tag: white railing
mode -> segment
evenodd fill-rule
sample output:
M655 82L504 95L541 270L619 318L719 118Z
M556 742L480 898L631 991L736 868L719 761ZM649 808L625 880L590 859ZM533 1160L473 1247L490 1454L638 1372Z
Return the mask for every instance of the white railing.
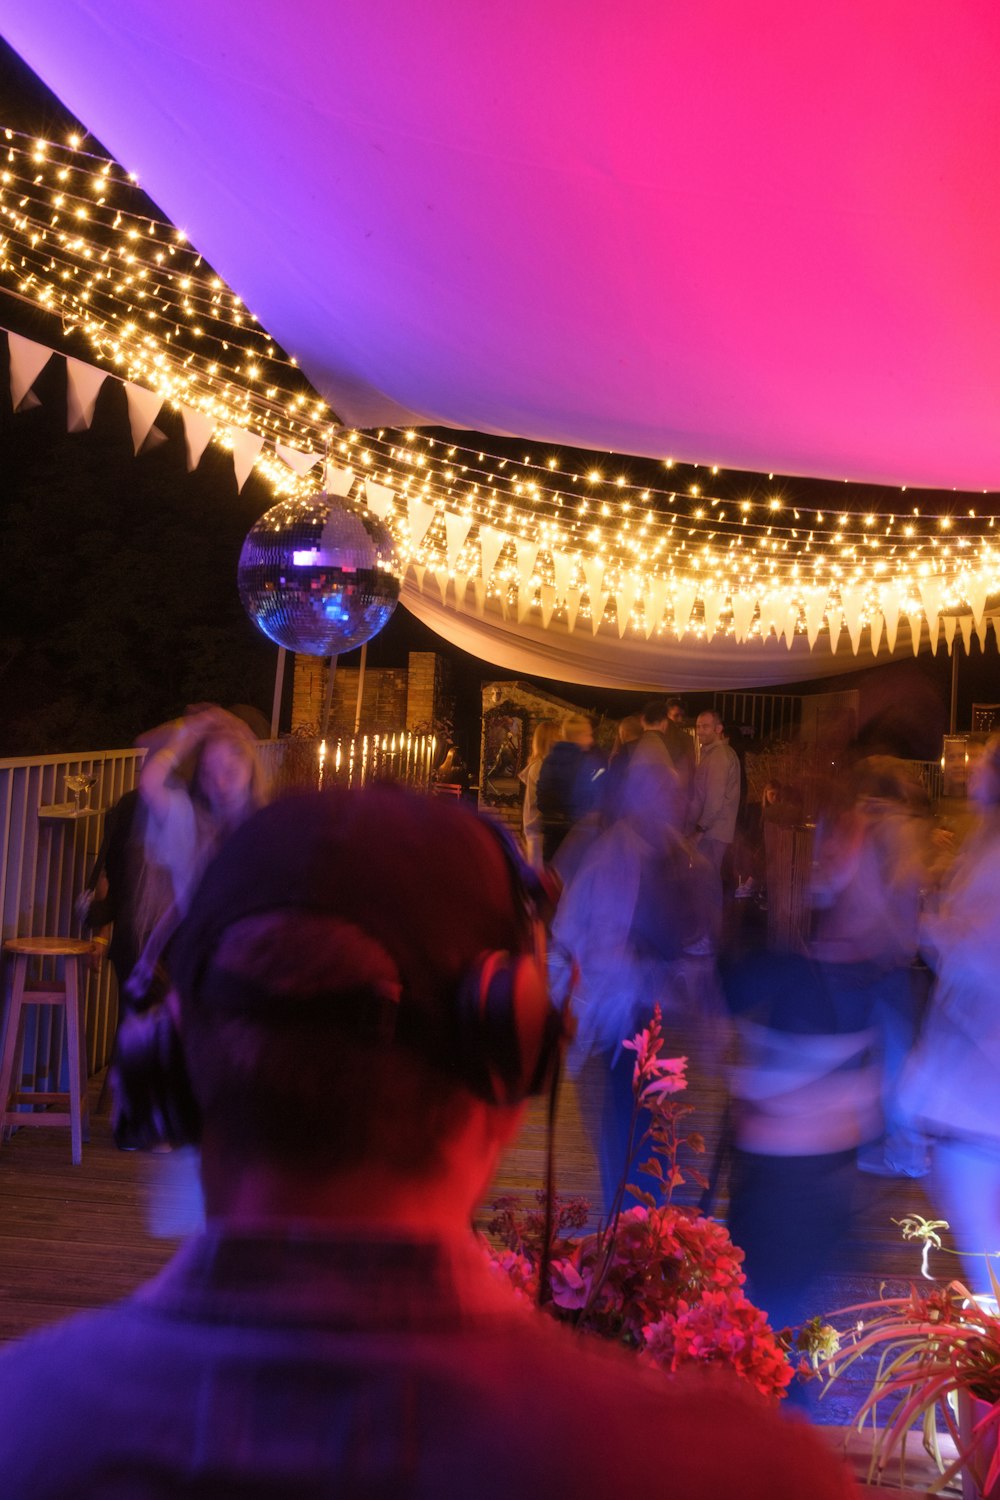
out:
M0 934L4 940L16 936L81 935L73 910L76 898L84 888L103 836L105 812L135 785L144 751L125 750L0 760ZM88 973L86 989L86 1040L88 1067L94 1072L107 1061L116 1023L117 1003L110 965L104 964L99 974ZM35 1089L56 1088L62 1053L62 1013L46 1007L39 1010L25 1043L25 1071L33 1076ZM73 795L66 786L66 776L85 773L96 777L79 815L72 814ZM50 960L41 973L50 978L55 963ZM4 997L9 989L9 965L5 965Z
M132 749L0 760L0 936L4 941L14 936L82 936L74 911L75 898L84 890L103 837L106 812L137 783L144 751ZM374 780L395 780L426 791L431 783L436 745L433 737L395 732L320 740L290 739L259 743L259 754L276 796L290 789L339 785L358 787ZM117 1018L117 994L109 963L98 973L88 973L86 988L86 1031L88 1070L97 1072L109 1059ZM45 1006L34 1012L26 1038L24 1072L34 1078L33 1089L55 1088L62 1055L62 1013ZM65 777L88 773L96 778L77 815ZM3 964L0 1011L7 1015L10 964ZM51 979L54 965L50 960L39 975Z

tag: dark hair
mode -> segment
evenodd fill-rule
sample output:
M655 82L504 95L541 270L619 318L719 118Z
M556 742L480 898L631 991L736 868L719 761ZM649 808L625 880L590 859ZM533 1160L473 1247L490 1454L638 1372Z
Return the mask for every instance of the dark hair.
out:
M682 699L676 696L673 696L666 699L666 706L668 711L678 708L684 713L684 704Z
M373 1018L385 1009L387 991L398 977L392 957L363 932L328 915L295 910L245 918L225 931L214 958L214 968L251 990L260 989L289 1003L281 1009L182 1002L182 1037L187 1068L204 1123L224 1155L236 1161L261 1157L283 1167L334 1172L374 1163L407 1176L432 1175L441 1162L441 1147L466 1120L474 1099L462 1085L409 1049L379 1039L375 1025L366 1033L356 1025L337 1024L336 1007L349 1005L353 1016L370 1005ZM358 970L358 981L345 987L345 964ZM338 994L327 997L332 975L338 975Z
M661 723L668 718L669 704L666 698L653 698L646 702L641 711L641 718L646 725Z

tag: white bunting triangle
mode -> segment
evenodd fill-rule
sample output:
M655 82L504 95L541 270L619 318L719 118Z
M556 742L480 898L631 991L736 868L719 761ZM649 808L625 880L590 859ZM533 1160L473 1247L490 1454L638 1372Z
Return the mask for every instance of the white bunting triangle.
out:
M809 589L805 592L803 605L808 643L811 649L814 647L823 623L826 609L827 593L826 589Z
M480 616L484 616L487 590L487 581L482 578L477 578L473 580L473 584L476 613Z
M439 569L432 566L429 569L430 574L441 600L442 604L446 603L446 599L448 584L448 575L445 569Z
M616 595L616 611L619 636L623 637L630 620L632 612L638 592L638 584L633 575L624 575Z
M523 584L517 588L517 615L518 623L522 623L534 606L535 598L535 590Z
M554 582L556 593L560 600L564 600L569 592L575 560L572 554L554 550L552 554L554 575Z
M908 613L908 620L911 636L911 643L914 656L918 656L920 648L923 620L922 615L918 612Z
M939 615L945 588L945 581L940 575L922 579L919 585L921 597L929 625L932 618Z
M481 526L479 536L481 551L481 571L483 579L488 581L494 570L507 537L490 526Z
M20 335L8 332L8 339L10 392L13 410L17 410L53 354L52 350Z
M184 432L188 470L193 471L197 466L215 430L215 422L212 417L183 404L180 408Z
M134 453L138 455L163 404L163 397L131 382L123 382Z
M167 434L154 424L147 435L143 445L142 452L146 454L154 451L168 441Z
M556 606L556 589L550 585L542 585L540 591L541 615L543 628L547 629L549 625Z
M469 575L466 571L455 574L455 599L457 608L464 608L469 581Z
M973 624L971 615L963 615L958 618L958 623L961 633L966 654L971 654L971 640Z
M706 641L711 639L719 629L721 615L725 605L727 596L724 591L711 590L704 593L703 598L705 637Z
M298 476L302 477L314 467L320 457L317 453L303 451L289 445L276 443L275 448L276 456Z
M850 589L844 587L841 591L841 606L851 643L854 655L858 655L862 632L862 618L865 602L865 591L860 588Z
M539 550L539 543L520 539L516 543L517 568L522 584L526 586L530 581L533 575Z
M794 605L789 605L786 609L779 633L779 638L784 637L788 650L792 648L798 616L798 611Z
M988 618L984 614L977 623L975 627L976 634L979 641L981 652L985 655L989 622Z
M673 598L673 609L674 631L679 639L689 630L690 620L696 597L696 589L692 586L684 586L674 590Z
M945 580L938 576L922 579L919 586L926 617L929 635L933 654L936 654L938 643L940 610L945 588Z
M472 525L472 517L446 510L445 515L446 549L447 559L450 567L454 568L461 550L465 543Z
M757 600L753 594L739 593L732 600L734 629L737 641L742 642L748 638L757 605Z
M610 596L608 592L600 591L595 599L591 595L591 617L592 633L596 635L602 623L607 603Z
M884 618L880 610L875 610L871 618L871 628L870 647L873 656L877 656L881 642L884 626Z
M567 625L569 632L574 631L580 607L581 597L581 591L577 589L570 589L566 597Z
M649 589L644 601L644 632L648 640L662 622L665 613L668 585L667 580L655 575L649 582Z
M392 508L395 496L391 488L366 479L363 486L367 507L380 519L384 521Z
M415 578L418 590L422 593L424 586L424 580L426 572L426 565L411 562L410 566Z
M66 360L67 378L67 431L79 432L90 428L99 393L107 377L107 371L68 356Z
M23 413L39 408L42 404L41 400L34 391L29 390L18 404L17 411Z
M407 496L407 508L411 546L417 549L423 541L434 517L435 507L422 501L414 496Z
M353 485L355 476L352 467L341 468L327 461L324 467L324 489L326 493L344 498L348 496Z
M948 614L943 617L943 625L946 644L949 656L952 652L957 623L956 616Z
M898 604L894 601L884 602L883 612L885 622L886 640L890 654L894 654L896 645L899 619L899 611Z
M984 611L988 593L988 586L982 575L975 575L967 581L965 593L971 610L973 623L978 625Z
M589 557L583 561L583 571L587 586L586 590L590 599L592 608L602 593L605 567L603 560L593 557Z
M832 606L827 613L827 619L829 631L829 637L831 654L835 655L839 649L841 636L844 632L845 625L841 611Z
M229 427L229 433L232 443L233 463L238 492L242 490L253 469L264 443L263 435L238 427Z

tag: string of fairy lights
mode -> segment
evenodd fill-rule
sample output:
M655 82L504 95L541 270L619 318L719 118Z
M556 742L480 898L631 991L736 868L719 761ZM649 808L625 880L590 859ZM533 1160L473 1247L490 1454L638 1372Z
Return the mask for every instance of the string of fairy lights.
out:
M842 504L825 506L788 500L779 489L734 500L712 492L718 467L699 469L700 480L677 486L674 460L663 459L658 484L609 459L580 470L561 453L526 451L516 460L415 431L347 432L299 369L178 228L159 217L131 174L88 149L79 135L59 145L5 129L0 138L0 277L9 290L60 317L63 331L83 334L98 362L177 408L190 408L213 419L216 441L232 447L234 430L247 429L266 439L255 466L280 498L315 491L308 458L352 470L374 508L374 494L406 562L454 586L457 601L477 581L479 603L496 598L523 618L540 608L543 623L600 619L612 599L619 630L711 634L718 628L742 637L805 633L812 644L826 619L837 634L842 620L856 646L862 628L894 635L897 617L926 618L935 638L940 617L950 646L957 616L970 611L979 624L987 597L1000 590L1000 564L990 503L957 496L949 510L929 509L903 487L892 514ZM301 455L296 471L277 455L281 446Z

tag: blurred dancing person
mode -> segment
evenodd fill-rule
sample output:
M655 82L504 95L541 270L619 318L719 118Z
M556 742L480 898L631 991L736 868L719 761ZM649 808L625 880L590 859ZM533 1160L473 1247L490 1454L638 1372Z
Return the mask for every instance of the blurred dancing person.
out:
M741 1055L731 1077L734 1144L731 1161L729 1231L744 1250L752 1297L768 1312L774 1327L798 1324L817 1308L815 1283L828 1269L849 1228L857 1181L857 1149L883 1134L886 1059L896 1072L917 1029L910 967L916 948L923 851L922 821L913 815L904 774L863 763L856 771L844 804L828 813L817 830L813 900L817 909L815 936L807 953L757 953L723 973L726 997L736 1022Z
M951 1226L962 1261L963 1276L973 1291L992 1294L986 1256L1000 1254L1000 923L996 901L1000 887L1000 735L992 735L970 776L970 797L978 812L978 825L966 839L946 877L938 913L925 917L921 935L924 955L937 976L924 1032L904 1082L905 1103L932 1139L934 1205Z
M665 758L642 760L633 754L617 804L617 817L592 843L563 891L553 924L551 969L557 993L565 991L576 975L575 1007L579 1025L570 1056L571 1070L580 1077L584 1119L599 1163L604 1213L610 1212L623 1171L633 1104L631 1082L634 1058L620 1044L648 1022L657 1003L668 1018L683 1004L682 950L692 931L690 857L676 822L678 778Z

